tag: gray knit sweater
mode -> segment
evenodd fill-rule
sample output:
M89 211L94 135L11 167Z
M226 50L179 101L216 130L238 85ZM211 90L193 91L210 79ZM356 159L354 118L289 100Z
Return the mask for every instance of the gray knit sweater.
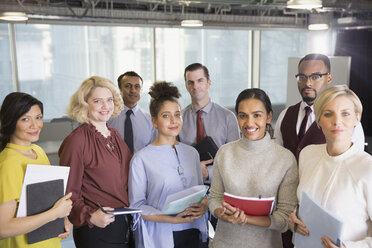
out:
M272 223L269 228L260 227L248 224L244 226L236 225L219 220L213 244L213 248L237 248L241 247L264 248L282 247L281 232L288 230L288 216L295 208L297 202L296 191L298 184L298 174L296 160L292 153L288 150L277 144L276 144L267 133L263 139L256 141L250 141L244 137L237 141L229 143L221 147L216 156L213 167L213 179L209 197L209 208L212 213L221 206L224 192L246 197L256 197L260 195L263 197L276 197L276 205L270 218Z

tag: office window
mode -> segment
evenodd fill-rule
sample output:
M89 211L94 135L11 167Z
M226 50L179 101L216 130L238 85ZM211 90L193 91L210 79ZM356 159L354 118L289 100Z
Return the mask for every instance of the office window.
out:
M77 89L84 79L96 75L108 78L116 84L116 77L127 70L135 70L146 78L150 78L151 72L150 61L150 30L145 28L138 28L87 26L57 25L44 25L16 24L16 37L20 90L31 94L40 99L45 104L44 119L51 119L65 115L70 97Z
M261 40L260 63L260 88L264 90L269 96L273 105L278 105L283 104L284 106L286 102L287 82L288 60L289 57L300 57L305 55L307 51L307 31L261 31ZM293 86L297 88L297 85Z
M200 29L156 28L156 63L157 69L156 74L158 80L165 80L175 83L181 92L182 96L180 100L182 107L185 107L191 102L189 94L186 90L183 76L185 67L190 64L196 62L202 63L208 67L212 83L210 91L212 100L228 108L233 108L235 104L235 100L237 96L243 89L247 88L248 82L248 60L250 55L248 51L250 44L248 30L238 30Z
M10 45L9 35L8 24L0 23L0 55L1 53L0 60L0 90L1 88L0 95L0 105L2 102L6 95L14 91L13 87L12 78L12 68L11 64Z

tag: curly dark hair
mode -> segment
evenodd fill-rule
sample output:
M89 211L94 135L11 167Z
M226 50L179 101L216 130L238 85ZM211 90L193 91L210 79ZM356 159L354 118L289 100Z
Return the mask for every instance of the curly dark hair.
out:
M151 96L150 109L150 113L152 117L156 118L160 109L165 101L169 101L178 103L178 99L181 95L179 92L178 88L171 83L169 82L162 81L160 82L155 82L150 88L149 95Z

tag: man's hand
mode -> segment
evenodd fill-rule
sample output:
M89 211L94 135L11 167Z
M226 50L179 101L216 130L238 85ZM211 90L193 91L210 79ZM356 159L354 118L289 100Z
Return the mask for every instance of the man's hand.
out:
M211 160L200 161L200 165L203 177L203 181L205 181L209 179L209 173L207 167L207 165L213 163L213 159L209 159Z

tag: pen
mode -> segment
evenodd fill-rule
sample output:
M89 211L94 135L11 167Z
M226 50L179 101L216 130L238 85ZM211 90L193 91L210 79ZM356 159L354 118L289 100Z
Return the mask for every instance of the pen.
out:
M99 203L95 203L100 209L102 212L107 213L107 211L103 209L103 208Z
M295 211L296 217L297 218L298 218L299 206L299 204L297 204L296 209L296 213ZM294 231L295 233L297 229L297 225L299 224L295 223L294 224Z
M213 159L213 157L210 152L207 152L208 156L209 154L210 159Z

